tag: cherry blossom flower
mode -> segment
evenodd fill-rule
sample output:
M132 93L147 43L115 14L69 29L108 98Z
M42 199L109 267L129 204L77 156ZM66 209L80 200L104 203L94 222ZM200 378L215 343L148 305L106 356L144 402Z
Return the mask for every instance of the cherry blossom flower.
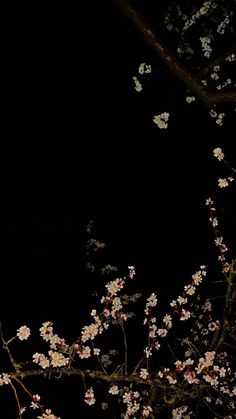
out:
M206 201L206 205L209 206L210 206L215 202L210 198L209 197Z
M107 289L110 294L110 295L115 296L119 290L120 291L123 288L124 282L122 279L117 278L116 280L109 282L106 286Z
M172 319L170 315L166 314L163 319L163 323L165 324L168 329L170 329L172 326Z
M146 308L147 306L147 308L156 306L157 304L157 298L156 294L152 293L150 297L147 300Z
M88 359L91 355L91 350L89 346L84 347L80 348L77 352L80 358L83 359Z
M125 403L129 403L131 400L131 393L125 392L123 396L123 402Z
M204 271L202 272L203 271L199 271L197 272L192 276L193 282L194 285L198 286L202 281L202 276Z
M151 338L155 338L156 336L157 326L155 325L150 325L149 328L149 337Z
M154 116L153 121L160 129L166 129L168 126L169 115L171 115L167 112L165 112Z
M146 380L149 374L147 370L148 369L142 368L140 371L140 377L145 380Z
M176 408L172 410L172 415L173 419L181 419L183 415L183 413L185 413L187 411L188 407L186 406L183 406Z
M36 417L39 419L60 419L60 418L56 416L53 413L52 415L51 409L47 409L45 413L43 413L43 415Z
M113 395L118 395L119 393L119 389L117 385L112 385L109 390L109 393Z
M166 329L163 329L161 328L157 330L157 334L161 337L166 337L168 332Z
M133 279L136 274L135 267L131 265L132 266L128 266L129 271L128 276L129 274L129 278Z
M186 293L187 294L193 296L196 290L196 288L192 285L187 285L189 286L185 286L184 289Z
M112 310L117 311L121 310L122 308L121 299L119 297L115 297L113 300Z
M219 148L215 148L213 151L214 157L215 157L220 161L224 159L224 154L221 148L217 147Z
M214 321L216 322L210 322L208 325L208 330L213 331L214 331L219 328L220 324L219 325L219 321Z
M186 98L186 102L189 104L195 101L197 99L193 96L187 96Z
M141 83L136 76L133 77L134 83L134 88L138 93L142 91L143 87L142 89L142 85Z
M4 373L0 375L0 386L3 386L4 384L6 385L11 383L10 375L6 373Z
M229 184L228 180L225 178L219 178L218 181L218 186L221 188L227 187Z
M85 396L85 403L89 405L91 405L95 404L95 400L96 401L94 396L94 392L92 387L90 387L90 389L86 391Z
M184 374L184 379L190 384L198 383L199 381L196 377L196 373L193 371L186 371Z
M215 351L207 351L205 354L205 358L203 357L200 358L198 364L196 368L197 374L199 374L201 373L203 369L207 368L212 365L215 357Z
M43 354L37 353L36 352L33 356L33 362L39 364L43 370L44 369L45 369L49 367L50 363L49 359Z
M67 365L69 361L69 359L67 358L62 354L58 352L50 350L48 353L49 353L51 364L54 367L61 367Z
M172 385L177 383L177 380L170 375L167 375L166 378L171 385L172 383Z
M150 347L146 347L144 351L147 359L148 358L152 355L151 347L150 349Z
M184 321L190 318L191 314L190 312L184 309L183 308L180 314L180 320L183 321Z
M39 407L37 403L33 401L32 400L30 407L31 408L34 410L38 409Z
M209 311L213 310L212 309L212 303L208 300L206 300L204 304L203 303L202 308L204 312Z
M100 349L98 348L94 348L93 351L95 356L99 356L100 352Z
M53 335L53 326L51 322L50 321L46 321L48 322L43 323L41 328L39 329L40 331L40 335L45 341L49 341Z
M179 305L183 305L187 304L188 301L187 298L185 298L181 296L180 295L177 299L177 303L178 301Z
M17 331L17 336L21 341L26 340L29 338L30 334L31 333L29 328L26 326L21 326Z
M151 66L150 64L142 63L141 63L138 70L139 74L143 75L144 74L150 74L152 70L151 71Z
M100 324L98 323L93 323L87 326L84 326L82 331L81 338L83 343L87 342L89 340L93 340L97 335L99 331L99 328Z

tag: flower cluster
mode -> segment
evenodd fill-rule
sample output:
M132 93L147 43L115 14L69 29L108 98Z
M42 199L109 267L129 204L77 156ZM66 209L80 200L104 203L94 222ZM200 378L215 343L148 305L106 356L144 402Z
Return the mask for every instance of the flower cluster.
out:
M183 415L185 412L186 414L186 412L188 408L187 406L181 406L177 408L172 410L172 415L173 419L180 419L185 417L186 418L185 414L184 417Z
M142 405L142 399L141 394L137 391L129 390L125 392L124 393L122 399L124 404L126 405L126 411L123 415L123 419L128 419L131 417L135 418L136 414L139 414L139 417L142 418L148 417L152 411L152 410L151 406L147 405Z
M220 65L216 65L213 67L213 71L210 75L210 78L213 80L217 81L219 78Z
M221 148L218 147L213 150L214 157L216 157L219 161L224 160L224 154Z
M142 63L141 63L139 67L138 71L140 75L146 74L150 74L152 70L152 69L150 64Z
M226 59L226 61L231 62L235 62L236 61L236 57L235 53L231 53L231 55L230 53Z
M141 82L140 82L136 76L133 76L134 84L134 89L139 93L143 90Z
M174 310L175 314L176 312L180 318L180 320L186 320L191 316L190 312L182 308L182 306L187 304L188 302L188 296L190 296L194 295L196 291L196 287L199 286L202 281L204 276L206 276L206 266L202 265L200 268L200 270L195 273L192 277L192 282L188 285L184 287L184 291L182 295L178 296L178 298L170 303L170 305Z
M138 69L138 72L140 76L146 75L151 73L152 69L150 64L142 63L141 63ZM134 88L139 94L143 89L142 85L140 81L137 77L138 76L133 76L134 86Z
M231 182L235 179L231 176L230 176L226 178L219 178L218 181L218 185L220 188L224 188L228 186L230 182Z
M118 278L106 284L107 294L101 298L101 303L103 304L103 308L98 315L96 308L91 311L91 315L93 319L93 322L83 327L82 330L81 336L78 340L78 342L74 345L74 349L81 359L85 359L90 358L91 354L91 348L87 345L86 347L84 344L89 341L93 341L97 335L101 335L104 331L108 329L111 321L118 320L122 322L127 320L128 316L123 312L121 311L123 307L121 298L116 295L124 288L125 278ZM129 278L133 278L135 275L135 267L130 265L129 270ZM98 356L100 352L100 348L95 348L93 353Z
M3 386L4 384L6 385L11 383L11 379L9 374L5 373L1 374L0 375L0 386Z
M215 157L220 161L225 161L226 166L228 166L231 170L231 172L235 172L235 171L225 159L224 153L223 152L221 148L218 147L213 150L214 157ZM218 185L220 188L224 188L228 186L229 186L230 182L232 182L234 181L234 177L231 175L225 178L219 178L218 181Z
M220 126L223 126L223 122L225 115L225 113L221 112L222 113L218 113L213 109L211 109L209 113L211 117L215 119L216 124Z
M226 16L222 22L217 26L217 33L221 35L223 35L225 32L226 27L229 25L230 21L230 19L233 15L233 14L231 11L228 15L227 13Z
M152 313L153 307L157 306L157 299L156 294L152 293L150 297L147 300L145 311L146 316L144 320L144 324L148 324L149 330L148 336L150 341L148 346L145 349L145 354L148 359L152 354L152 348L158 349L160 348L160 344L157 338L163 338L167 336L168 332L173 326L173 317L174 313L182 321L188 320L191 316L191 312L181 306L188 304L188 297L194 295L196 291L196 287L200 285L204 276L206 276L206 268L203 264L199 270L192 277L192 283L184 287L184 292L174 300L170 304L173 310L173 315L167 314L163 317L161 327L158 328L156 324L156 317Z
M54 415L50 409L47 409L45 413L44 413L40 416L36 417L39 419L60 419L60 418Z
M133 266L128 266L128 271L129 269L128 275L130 279L133 279L134 278L136 274L135 267Z
M24 413L29 409L35 410L39 410L39 408L42 412L42 414L37 416L37 419L62 419L53 414L51 409L46 409L45 411L42 404L40 404L41 397L37 394L35 394L31 395L29 391L28 394L29 395L31 400L31 404L27 407L28 406L20 406L19 409L20 419L23 419L23 413Z
M85 403L89 405L91 405L95 404L96 400L94 395L94 391L92 387L86 391L85 396Z
M219 91L221 91L232 84L232 80L231 78L227 78L225 81L217 85L216 88ZM234 85L235 87L235 82Z
M218 219L216 216L216 209L214 206L214 201L210 198L209 197L206 201L206 205L208 206L210 214L209 220L214 229L216 238L215 240L215 244L219 250L219 254L218 259L222 264L222 270L225 275L229 270L230 268L230 265L228 261L226 261L225 254L228 250L227 246L223 243L223 237L219 236L217 228L218 224Z
M210 58L211 52L212 54L212 49L210 45L211 41L211 38L209 37L200 37L200 40L202 48L204 55L206 58Z
M185 342L187 343L190 341L199 344L199 349L204 350L202 349L211 346L212 333L218 331L220 327L220 320L213 318L212 305L208 298L204 303L199 305L198 303L200 300L200 296L198 295L195 302L192 305L193 312L192 310L193 327L190 330L188 339L190 340ZM193 347L190 351L190 348L186 351L185 356L188 357L193 353Z
M0 375L0 387L7 385L14 392L18 408L18 419L23 419L23 414L34 411L40 412L37 419L60 419L49 409L45 409L40 396L30 392L23 378L31 375L46 376L76 375L81 378L86 392L82 397L86 405L92 406L96 403L94 387L89 384L92 380L97 381L107 389L105 401L101 405L102 409L106 409L110 400L118 403L122 410L121 418L126 419L140 419L152 416L166 408L171 410L173 419L185 418L190 419L196 416L192 405L196 400L201 409L208 406L210 412L225 419L233 419L232 413L236 408L236 377L234 352L235 331L236 327L234 311L235 307L235 287L236 261L229 263L225 256L228 249L217 229L218 223L213 199L208 198L206 202L210 212L210 222L213 226L215 235L214 242L219 252L218 258L222 265L222 269L225 276L224 281L214 281L227 283L226 302L220 315L210 298L202 300L197 290L206 275L206 268L203 264L192 276L190 282L183 287L183 292L170 302L170 312L161 316L159 322L155 312L158 304L157 294L153 292L146 300L144 324L148 327L148 344L141 344L140 357L137 364L130 355L124 322L130 315L123 312L123 305L136 302L140 295L136 293L132 296L121 294L127 280L135 278L135 266L129 265L127 277L110 280L105 286L106 292L102 297L100 310L92 309L91 313L92 321L87 325L83 326L79 337L70 345L54 331L53 323L49 321L44 322L39 329L41 338L49 347L47 353L35 352L31 361L19 364L13 357L10 346L13 342L27 340L32 332L27 325L21 325L11 339L6 342L0 329L3 346L7 352L12 367L9 373L5 372ZM121 352L112 348L104 353L97 343L98 337L113 324L122 328L123 342ZM180 331L178 337L171 333L176 318L182 323L191 318L189 329L179 327ZM227 168L234 170L227 161L221 147L213 149L214 158L226 164ZM27 405L21 405L17 391L18 385L30 400ZM155 352L168 335L169 339L159 352ZM163 349L170 348L171 356L167 359L167 355ZM88 368L83 368L83 359L88 359ZM222 412L225 408L227 416ZM130 358L131 366L127 363ZM216 312L219 320L215 318ZM40 367L35 369L35 364ZM224 179L220 179L222 184Z
M186 102L189 104L195 101L197 99L193 96L187 96L186 98Z
M43 406L39 404L41 397L37 394L33 394L35 395L31 395L31 403L29 407L31 409L36 410L41 408L42 410ZM38 418L44 418L57 419L61 419L53 415L49 409L46 409L42 416L38 416ZM20 412L18 413L22 414L25 413L28 408L26 407L28 406L21 406L20 408Z
M168 126L169 114L168 112L164 112L162 113L154 116L153 121L160 129L166 129Z
M199 10L192 14L191 18L185 22L185 24L183 28L183 32L184 31L188 30L191 26L195 24L197 19L199 19L203 16L207 14L212 7L217 7L217 5L214 0L208 0L210 1L205 1Z
M67 365L69 361L68 353L69 346L65 342L65 340L61 338L56 334L54 334L53 330L53 326L52 322L48 321L43 323L39 330L40 330L40 335L42 339L49 343L50 349L47 356L41 353L36 352L33 356L33 362L39 365L42 369L46 369L51 366L55 368L59 367L63 367Z

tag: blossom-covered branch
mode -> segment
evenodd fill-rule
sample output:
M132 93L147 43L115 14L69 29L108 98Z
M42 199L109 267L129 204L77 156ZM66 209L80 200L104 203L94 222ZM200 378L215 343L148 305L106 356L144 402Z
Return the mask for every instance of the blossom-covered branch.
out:
M187 89L188 89L197 96L209 107L211 107L219 103L236 102L236 92L232 91L216 92L208 90L201 82L198 75L194 75L189 72L182 63L172 52L163 40L160 35L155 33L151 26L140 12L127 0L114 0L122 11L129 19L143 36L154 52L163 62L171 73L184 83Z
M216 66L223 62L235 51L236 51L236 43L234 43L229 49L218 57L213 60L209 63L202 69L196 74L199 79L200 80L209 73L210 70Z
M45 322L39 329L41 337L50 347L47 355L37 352L33 354L32 360L24 363L17 362L13 357L10 347L16 340L27 341L30 337L31 331L25 324L17 330L17 334L7 341L2 337L3 347L7 352L13 368L12 372L3 373L0 377L0 386L9 385L13 388L17 402L20 419L26 410L26 406L21 406L17 392L18 387L22 388L31 401L30 408L42 410L42 416L37 417L41 419L59 419L48 409L44 409L40 396L32 394L24 382L29 377L43 377L47 378L67 376L76 376L81 377L83 382L88 379L96 381L101 381L108 384L108 394L120 397L126 406L126 412L123 418L131 418L136 414L140 418L146 417L166 408L173 408L173 415L180 411L179 404L199 399L204 392L209 392L213 388L215 392L227 393L231 399L236 393L234 373L230 368L226 369L228 355L206 350L202 353L188 339L182 342L196 349L186 352L184 359L178 358L167 367L158 369L153 367L149 360L164 345L156 341L158 337L162 340L166 338L173 326L174 317L184 323L191 318L191 312L184 308L188 303L188 298L193 297L205 274L206 274L204 266L192 276L191 284L185 286L182 295L170 303L172 314L165 314L159 327L156 326L157 320L153 311L156 307L158 302L156 295L153 292L146 302L144 324L148 326L148 345L144 350L144 355L131 373L127 373L127 364L124 371L116 366L115 371L109 371L105 369L104 361L100 354L100 349L94 347L93 341L109 327L117 319L127 320L127 316L121 312L122 306L122 298L117 296L126 281L119 278L106 284L107 294L101 300L103 307L99 314L96 309L91 312L93 320L91 324L83 327L81 335L75 342L69 345L55 333L51 322ZM79 360L93 359L99 358L101 368L84 368L83 364L76 366ZM85 384L85 404L92 405L96 402L93 386L88 389ZM129 270L129 277L133 277L134 268ZM212 331L218 328L210 326ZM133 391L133 385L138 389ZM219 339L222 344L222 335ZM33 368L34 364L39 367Z

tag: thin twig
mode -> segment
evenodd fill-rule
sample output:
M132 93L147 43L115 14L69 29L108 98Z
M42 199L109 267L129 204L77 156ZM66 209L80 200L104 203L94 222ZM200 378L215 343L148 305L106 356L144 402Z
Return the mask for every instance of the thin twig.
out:
M121 320L119 323L121 327L123 336L124 344L124 362L125 374L127 375L128 356L128 352L127 339L123 324L123 323Z
M19 419L23 418L22 417L21 412L21 407L18 396L15 386L11 383L13 382L10 382L10 385L13 390L16 401L18 407L19 415Z

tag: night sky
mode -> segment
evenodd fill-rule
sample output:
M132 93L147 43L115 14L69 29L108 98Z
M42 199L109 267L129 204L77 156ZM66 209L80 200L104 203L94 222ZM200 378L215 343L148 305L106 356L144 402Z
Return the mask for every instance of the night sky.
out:
M137 267L139 288L160 290L161 294L178 291L201 263L208 263L212 256L212 235L204 202L215 186L221 169L212 156L212 148L220 146L233 157L232 133L233 123L224 128L217 127L208 117L208 111L199 101L189 106L185 102L185 90L181 84L165 72L163 66L131 25L109 1L98 4L80 5L79 9L68 6L22 8L11 10L6 18L6 84L7 94L4 114L6 151L3 155L4 171L3 204L7 209L4 221L4 235L3 306L15 305L15 312L10 314L14 319L29 315L43 320L47 312L58 318L69 313L63 307L69 301L71 313L82 315L86 312L92 290L96 288L96 281L89 283L84 267L85 227L90 219L94 220L98 239L107 241L110 259L124 270L129 263ZM132 77L136 75L140 62L152 63L154 75L146 79L144 92L139 94L134 90ZM167 110L171 116L168 130L160 130L152 121L154 115ZM230 209L231 194L223 190L221 197Z

